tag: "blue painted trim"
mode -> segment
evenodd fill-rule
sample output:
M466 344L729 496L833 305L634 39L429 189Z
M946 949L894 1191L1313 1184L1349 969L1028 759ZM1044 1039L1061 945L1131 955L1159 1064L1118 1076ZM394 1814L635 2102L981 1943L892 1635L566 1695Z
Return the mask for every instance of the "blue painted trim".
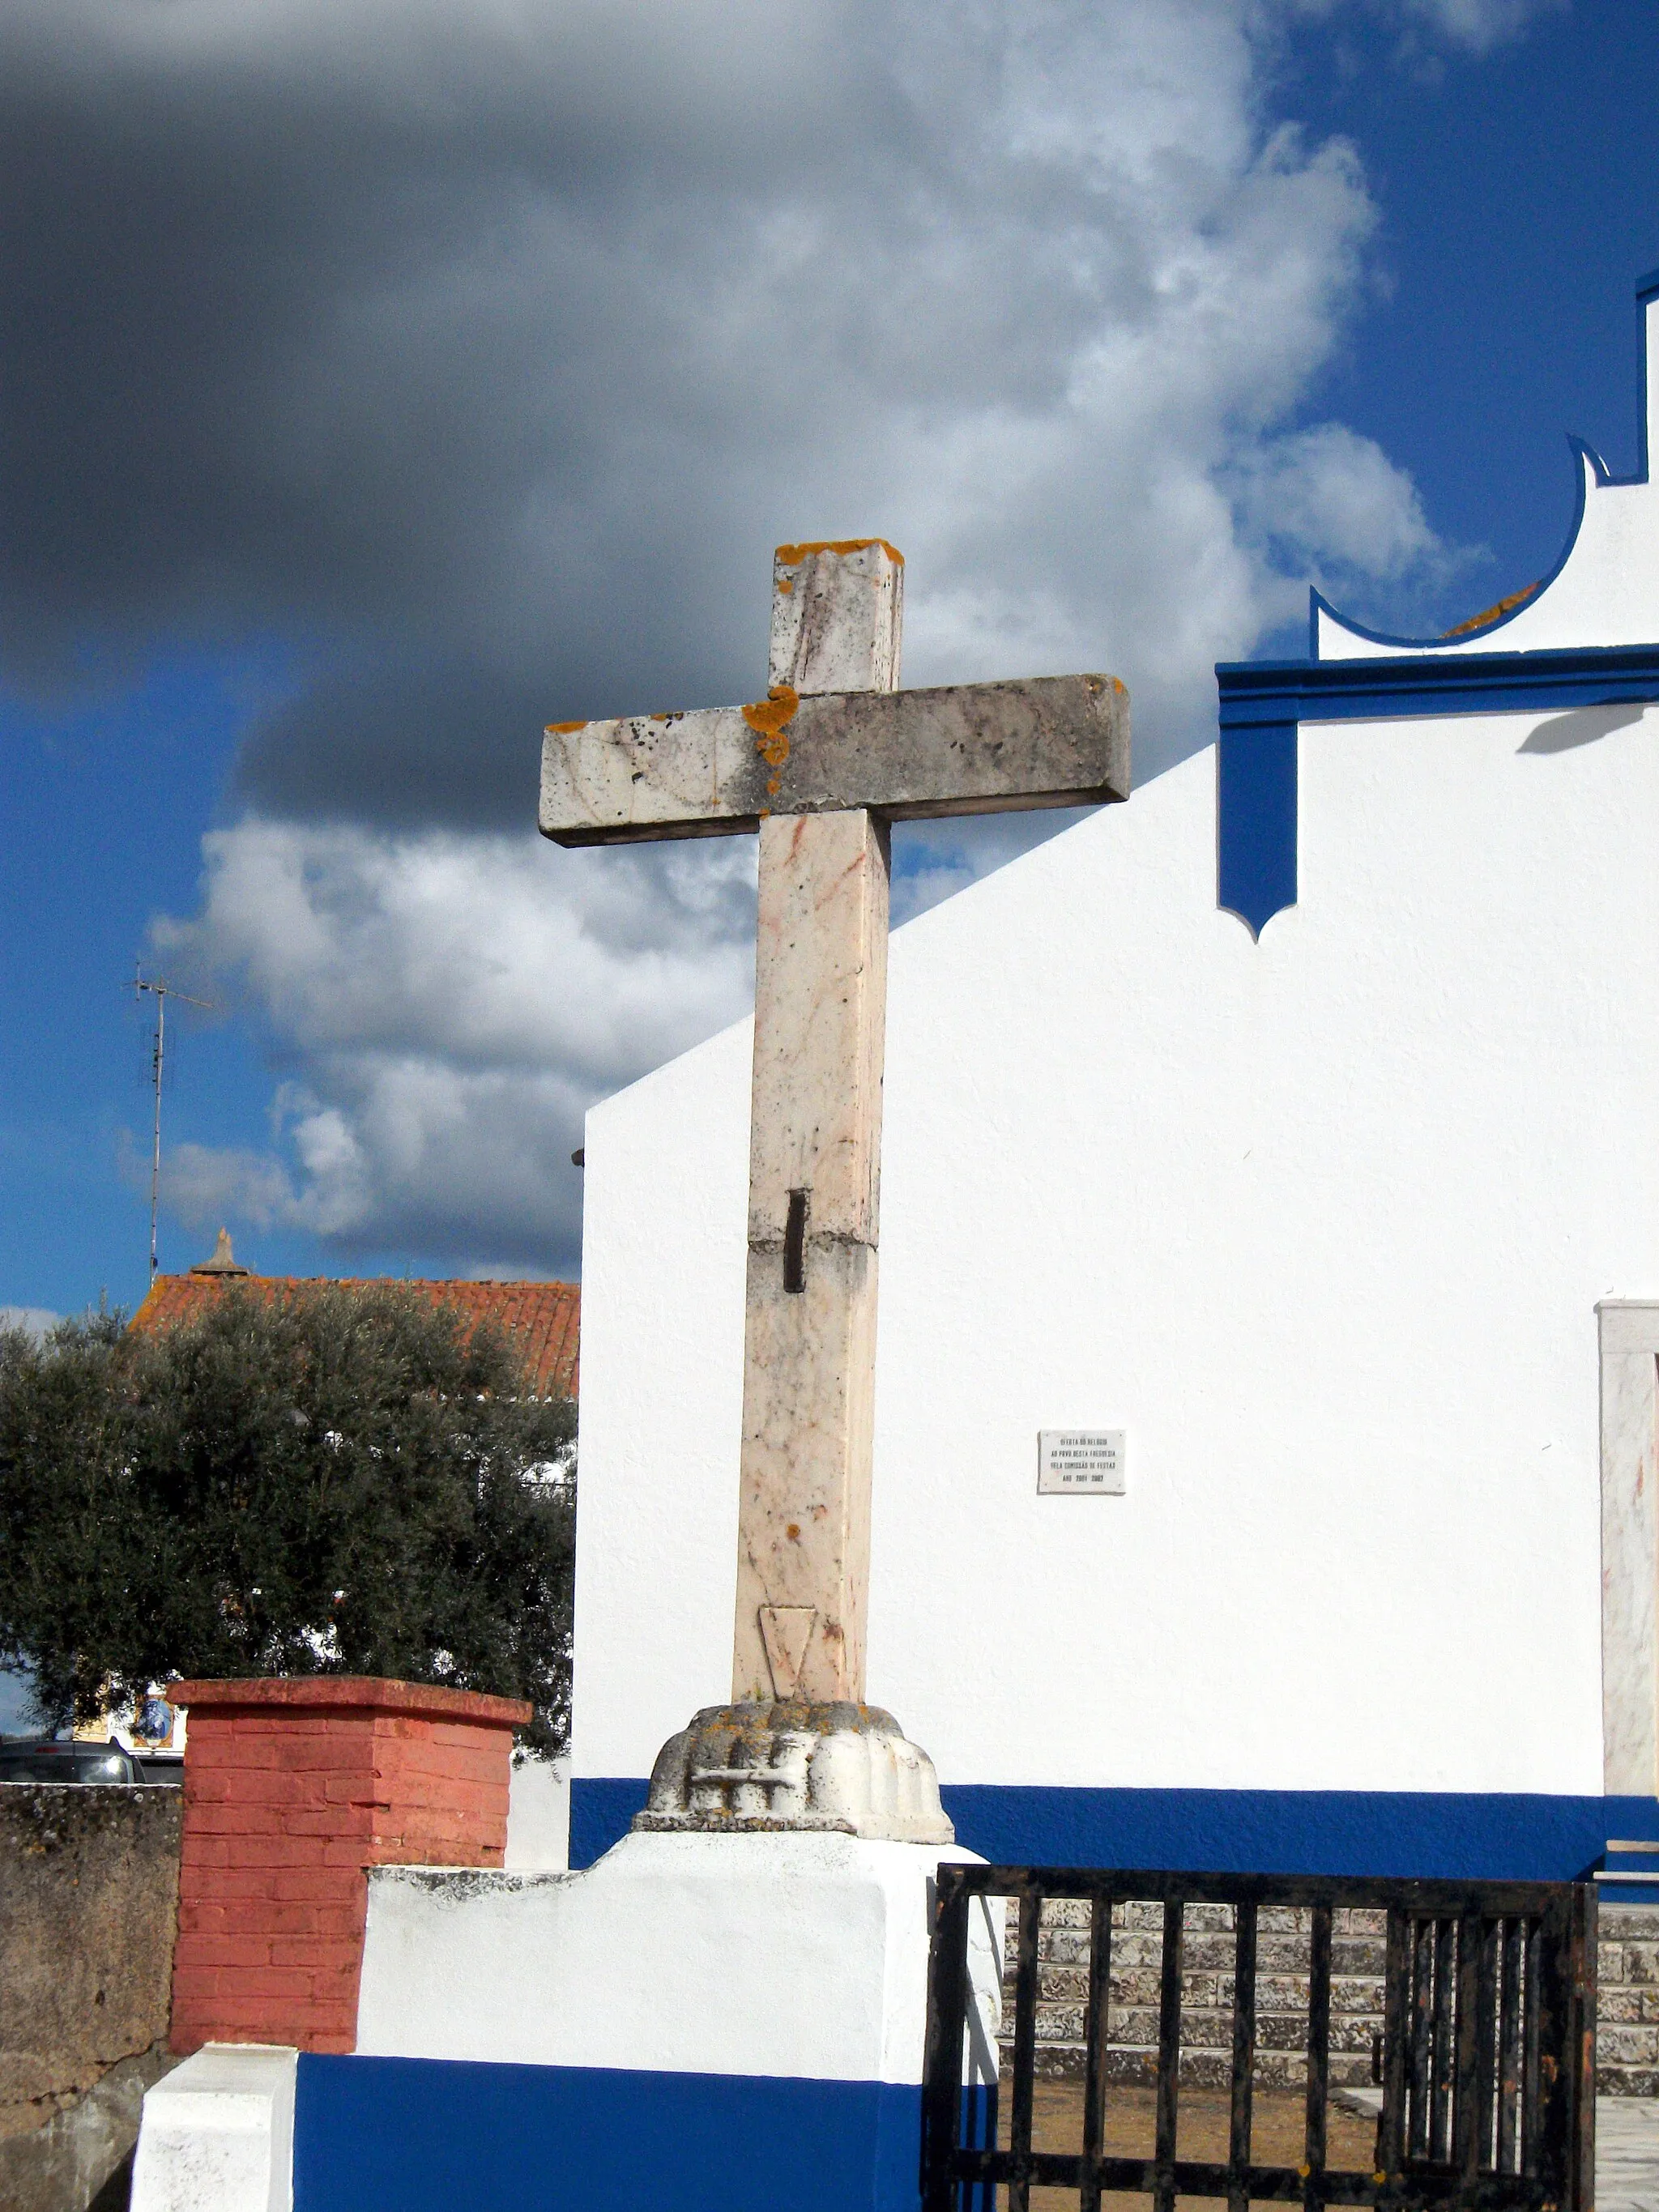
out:
M1374 720L1439 714L1563 711L1583 706L1659 702L1659 642L1607 647L1577 647L1524 653L1222 664L1216 665L1221 732L1309 720Z
M915 2212L920 2177L920 2086L301 2053L296 2087L293 2212L637 2212L644 2205L681 2212Z
M1645 482L1649 479L1650 459L1648 446L1648 398L1650 365L1647 356L1647 307L1659 294L1659 270L1639 280L1636 288L1636 298L1642 313L1638 324L1638 387L1640 394L1638 428L1638 474L1629 481Z
M1303 720L1380 720L1436 714L1567 711L1579 707L1659 702L1659 644L1537 651L1216 665L1218 706L1217 841L1218 904L1241 917L1256 936L1273 914L1297 901L1298 872L1297 726Z
M1608 1838L1659 1839L1659 1799L1540 1794L1050 1788L960 1784L945 1785L941 1794L961 1843L991 1860L1015 1863L1111 1865L1203 1871L1561 1880L1578 1878L1600 1860ZM587 1865L620 1838L647 1795L643 1779L576 1779L572 1783L572 1865Z
M1297 857L1297 728L1294 720L1231 726L1222 731L1217 750L1217 856L1218 904L1244 921L1255 939L1275 913L1296 902Z

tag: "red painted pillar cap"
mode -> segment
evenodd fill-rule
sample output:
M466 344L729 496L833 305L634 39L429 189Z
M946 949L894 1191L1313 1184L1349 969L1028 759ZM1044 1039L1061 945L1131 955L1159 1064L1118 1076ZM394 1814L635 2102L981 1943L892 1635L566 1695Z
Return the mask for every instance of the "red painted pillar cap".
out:
M195 1680L169 1683L167 1692L171 1704L191 1710L296 1708L325 1711L363 1710L500 1727L523 1727L532 1721L534 1708L529 1702L470 1691L384 1678L322 1674L300 1677Z

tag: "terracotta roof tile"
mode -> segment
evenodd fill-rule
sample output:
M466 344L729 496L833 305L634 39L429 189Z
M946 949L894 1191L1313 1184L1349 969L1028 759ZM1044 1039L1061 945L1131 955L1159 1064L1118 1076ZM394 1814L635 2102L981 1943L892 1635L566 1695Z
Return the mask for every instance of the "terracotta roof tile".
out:
M459 1309L472 1328L489 1316L520 1344L539 1395L577 1395L579 1382L580 1285L553 1282L481 1282L447 1279L342 1279L338 1287L369 1289L403 1287ZM191 1319L232 1287L269 1295L331 1279L228 1277L194 1273L158 1277L133 1318L131 1328L149 1331Z

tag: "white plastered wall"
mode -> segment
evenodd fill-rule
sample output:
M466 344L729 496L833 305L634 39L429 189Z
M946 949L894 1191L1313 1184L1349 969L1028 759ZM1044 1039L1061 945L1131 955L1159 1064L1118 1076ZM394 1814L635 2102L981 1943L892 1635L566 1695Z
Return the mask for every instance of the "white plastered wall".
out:
M799 1832L775 1836L631 1835L585 1871L565 1875L426 1868L377 1868L370 1878L356 2048L360 2055L915 2084L922 2075L932 1887L940 1864L972 1863L971 1852ZM969 1920L969 1965L977 1999L969 2036L993 2071L1002 1903L985 1901Z
M1659 1296L1658 715L1555 750L1523 751L1536 716L1304 726L1300 750L1299 898L1256 942L1215 903L1214 755L1192 759L900 931L890 964L870 1687L955 1783L1597 1792L1601 1788L1598 1301ZM642 1776L663 1738L727 1690L740 1395L748 1036L737 1028L595 1109L588 1120L574 1773ZM1036 1432L1061 1424L1127 1430L1124 1498L1037 1498Z

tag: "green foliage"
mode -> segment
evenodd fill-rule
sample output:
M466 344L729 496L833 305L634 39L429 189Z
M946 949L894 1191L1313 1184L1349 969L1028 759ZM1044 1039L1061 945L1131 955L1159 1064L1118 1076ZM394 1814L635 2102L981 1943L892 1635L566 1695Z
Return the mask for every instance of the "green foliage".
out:
M318 1285L272 1294L229 1287L200 1317L140 1335L103 1311L59 1325L43 1343L0 1329L0 1664L29 1668L44 1717L87 1718L171 1675L225 1677L331 1673L396 1677L531 1698L537 1717L525 1741L544 1754L562 1747L568 1727L574 1516L574 1406L531 1398L514 1347L498 1330L481 1328L469 1340L458 1315L410 1291Z

